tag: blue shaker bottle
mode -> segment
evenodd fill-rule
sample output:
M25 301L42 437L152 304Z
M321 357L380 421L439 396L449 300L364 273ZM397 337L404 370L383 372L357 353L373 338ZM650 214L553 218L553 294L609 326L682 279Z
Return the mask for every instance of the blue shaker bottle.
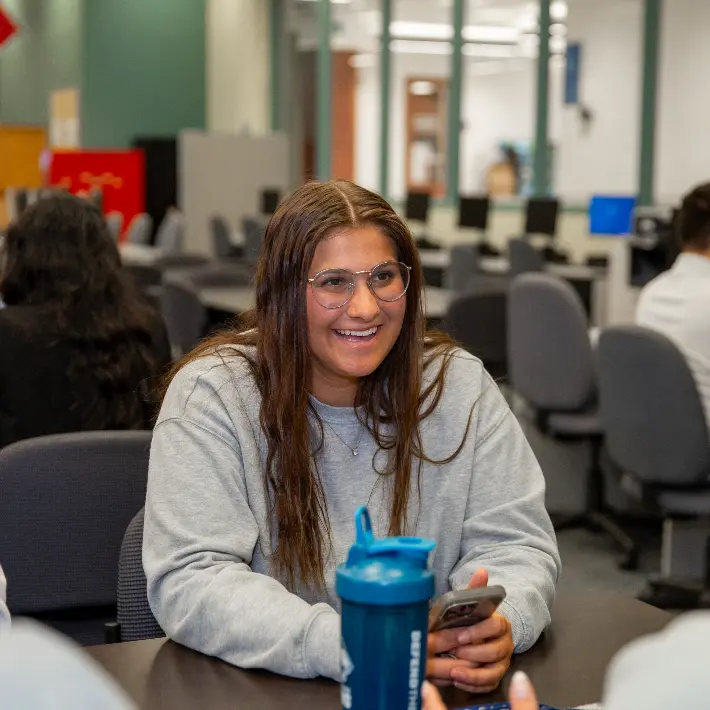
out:
M344 710L421 710L420 690L426 665L429 603L434 593L435 581L428 562L429 554L435 547L434 541L410 537L374 538L367 508L361 506L355 514L356 539L346 562L336 570L336 590L342 601L341 702Z

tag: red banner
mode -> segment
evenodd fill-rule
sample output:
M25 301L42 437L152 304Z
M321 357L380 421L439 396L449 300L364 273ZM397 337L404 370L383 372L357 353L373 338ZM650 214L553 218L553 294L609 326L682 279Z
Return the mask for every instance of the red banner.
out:
M18 31L17 25L15 24L13 20L0 3L0 47L15 35Z
M103 206L104 214L115 211L123 214L124 231L135 215L144 211L145 181L145 163L143 151L137 150L130 151L57 151L52 154L50 173L50 184L62 187L72 193L87 196L93 188L101 188L103 192Z

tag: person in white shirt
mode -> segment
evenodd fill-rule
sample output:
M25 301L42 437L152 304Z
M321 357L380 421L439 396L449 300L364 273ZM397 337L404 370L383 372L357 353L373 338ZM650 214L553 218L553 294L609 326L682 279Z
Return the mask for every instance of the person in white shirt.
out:
M6 602L6 580L1 566L0 569L0 634L10 626L10 614Z
M710 429L710 183L697 187L684 198L678 221L678 230L683 250L670 270L660 275L646 286L641 293L637 308L636 319L637 324L657 331L674 341L684 355L690 367L703 403L707 424Z

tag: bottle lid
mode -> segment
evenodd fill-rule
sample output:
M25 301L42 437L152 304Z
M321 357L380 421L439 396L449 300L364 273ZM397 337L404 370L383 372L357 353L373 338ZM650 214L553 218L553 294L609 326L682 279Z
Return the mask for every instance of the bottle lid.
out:
M356 540L349 552L347 562L339 566L336 572L336 591L340 597L351 602L384 606L409 604L430 599L434 592L434 576L429 567L429 556L436 546L435 541L413 537L392 537L377 539L373 535L370 517L366 507L361 507L355 513Z

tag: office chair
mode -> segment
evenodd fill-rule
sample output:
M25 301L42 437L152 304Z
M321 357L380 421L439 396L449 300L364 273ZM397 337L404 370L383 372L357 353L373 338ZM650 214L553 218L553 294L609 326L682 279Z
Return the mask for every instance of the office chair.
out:
M468 291L455 297L449 306L444 322L443 329L466 350L481 359L487 371L498 381L507 379L508 374L507 331L507 281L501 280L497 286L483 282L475 285Z
M610 328L602 332L598 344L598 367L601 424L605 433L609 454L623 472L622 485L627 493L663 512L665 519L661 577L652 580L641 598L651 604L671 608L710 607L710 537L698 556L705 561L705 578L700 583L671 577L670 540L674 526L681 526L688 517L710 518L710 438L698 390L686 360L674 343L661 334L636 326Z
M104 621L115 618L117 573L120 545L127 525L145 501L151 433L143 431L105 431L52 435L17 442L0 450L0 558L8 580L8 604L13 615L34 617L67 634L81 643L102 643Z
M164 217L157 231L155 241L155 246L167 254L179 254L183 250L184 232L184 218L181 212L174 208L169 208Z
M443 284L444 288L457 291L462 291L469 287L474 283L479 272L478 246L471 244L453 246L450 253L451 257L450 263L444 275Z
M165 634L153 615L147 596L147 583L142 562L142 553L144 522L144 510L142 507L128 525L121 546L119 559L117 597L117 623L106 624L106 643L133 641L164 637Z
M580 527L604 531L624 553L620 567L633 570L638 565L638 548L605 508L604 474L601 464L603 437L596 400L596 380L593 353L587 330L588 324L583 305L578 295L567 282L551 275L534 273L519 276L513 280L509 295L508 310L508 363L511 386L536 410L536 424L540 431L559 439L587 440L590 445L590 464L587 475L586 508L582 514L558 523L556 529Z
M174 356L179 356L192 350L203 336L207 323L207 310L200 300L198 291L194 284L184 275L164 275L160 296L160 305Z
M133 218L127 229L127 241L132 244L143 245L150 245L153 226L153 221L151 216L146 213L140 213Z
M511 238L508 245L509 251L510 275L513 277L530 272L539 272L544 271L545 265L542 255L526 239L520 238Z
M225 218L216 214L210 218L209 222L215 259L224 260L242 256L242 250L232 245L231 238L231 230Z
M122 213L116 211L112 211L105 216L105 220L112 237L117 243L119 240L124 218Z

